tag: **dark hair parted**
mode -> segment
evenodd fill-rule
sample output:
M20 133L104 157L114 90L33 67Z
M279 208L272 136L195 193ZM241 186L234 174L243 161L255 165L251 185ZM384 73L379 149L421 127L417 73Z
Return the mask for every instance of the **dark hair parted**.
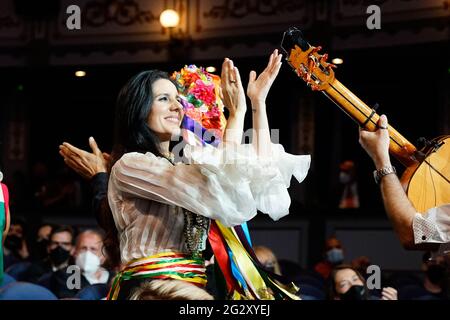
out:
M366 290L365 291L365 296L367 299L368 295L368 290L366 284L366 282L364 278L358 270L350 265L346 264L342 264L333 268L330 275L329 280L328 278L329 284L328 297L331 301L332 300L339 295L336 289L336 275L339 271L349 269L355 272L355 273L362 282L363 283Z
M114 138L114 142L109 170L110 171L115 162L121 158L125 153L134 152L139 152L143 153L150 152L158 156L162 156L159 146L160 141L157 135L152 131L148 125L148 117L150 113L153 102L153 98L152 86L157 80L164 79L172 81L167 73L159 70L149 70L141 72L134 76L123 86L118 95L116 103ZM112 213L105 197L100 210L100 217L96 220L101 221L101 226L105 231L104 247L107 255L112 265L120 265L120 247L118 235Z
M172 81L169 77L167 73L158 70L142 71L130 79L124 87L120 90L116 104L115 127L112 166L124 153L133 152L150 152L156 155L162 155L159 146L159 139L156 134L152 131L148 125L148 117L150 113L153 102L153 93L151 89L154 82L161 79Z

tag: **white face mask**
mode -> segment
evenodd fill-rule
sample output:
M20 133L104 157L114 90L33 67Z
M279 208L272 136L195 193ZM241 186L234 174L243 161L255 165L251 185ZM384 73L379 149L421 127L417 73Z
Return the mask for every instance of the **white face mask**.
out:
M88 250L83 252L79 253L76 259L76 265L79 266L82 271L86 273L93 273L97 271L99 269L100 265L100 258L95 254Z

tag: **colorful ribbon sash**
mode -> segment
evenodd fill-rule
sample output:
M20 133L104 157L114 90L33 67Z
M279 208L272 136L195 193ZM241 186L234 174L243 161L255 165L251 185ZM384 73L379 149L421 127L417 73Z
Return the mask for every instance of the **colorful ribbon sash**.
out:
M155 279L173 279L185 281L201 287L205 287L207 282L206 278L204 262L203 258L194 258L184 253L170 252L165 252L130 261L121 272L118 273L114 279L113 284L107 298L109 300L117 300L120 290L120 286L123 281L134 279L150 278Z
M260 264L252 249L246 229L241 226L237 226L233 228L227 228L221 225L219 221L212 221L209 235L209 239L215 256L215 260L221 271L227 287L227 297L234 300L248 299L267 300L282 299L301 300L297 295L298 289L293 283L288 280L264 270Z

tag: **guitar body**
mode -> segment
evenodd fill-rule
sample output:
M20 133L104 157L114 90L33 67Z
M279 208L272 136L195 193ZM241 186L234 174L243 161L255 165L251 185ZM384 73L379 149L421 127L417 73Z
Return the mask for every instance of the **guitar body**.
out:
M401 182L411 202L419 213L425 213L428 209L445 204L450 203L450 136L443 136L432 140L437 143L443 143L436 151L433 147L424 150L425 159L418 164L408 167L401 178Z

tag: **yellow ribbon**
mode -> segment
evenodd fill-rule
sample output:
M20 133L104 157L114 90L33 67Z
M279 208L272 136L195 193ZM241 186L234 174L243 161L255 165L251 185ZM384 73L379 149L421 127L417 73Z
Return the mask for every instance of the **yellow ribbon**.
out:
M220 222L216 220L217 225L221 231L224 238L233 253L233 259L239 267L248 285L252 290L256 296L255 298L249 291L245 292L245 296L243 296L237 292L232 293L232 300L250 299L271 300L275 299L255 265L250 255L242 244L234 229L224 227ZM281 284L279 282L268 277L271 284L275 286L288 297L293 300L300 300L302 299L295 294L300 289L293 283L289 286Z
M151 256L135 259L129 262L122 271L117 274L112 287L108 296L112 300L116 300L119 294L121 282L125 274L129 277L134 277L139 276L145 278L151 278L156 274L154 273L136 275L136 273L146 271L151 271L155 269L169 268L174 265L185 265L194 264L198 265L200 261L182 257L177 257L180 253L170 252L162 252ZM168 273L172 270L160 271L165 276L172 279L180 280L200 285L204 287L207 281L204 276L204 270L200 273L203 275L198 275L191 277L184 277L174 273ZM158 263L159 261L170 260L174 259L182 259L182 260L162 262ZM181 270L179 271L172 271L179 273L185 272ZM146 263L154 263L149 265L142 265ZM191 272L198 271L197 269L193 269ZM129 267L134 264L138 264L135 266ZM156 273L158 273L157 269Z
M259 273L253 262L242 244L238 238L232 230L232 229L224 227L219 221L216 221L217 225L221 231L227 244L233 252L233 258L236 263L239 267L245 279L255 295L256 299L263 300L274 300L273 295L269 291L266 285L264 280ZM248 299L252 298L250 294L251 293L247 293ZM234 294L233 299L238 296Z

